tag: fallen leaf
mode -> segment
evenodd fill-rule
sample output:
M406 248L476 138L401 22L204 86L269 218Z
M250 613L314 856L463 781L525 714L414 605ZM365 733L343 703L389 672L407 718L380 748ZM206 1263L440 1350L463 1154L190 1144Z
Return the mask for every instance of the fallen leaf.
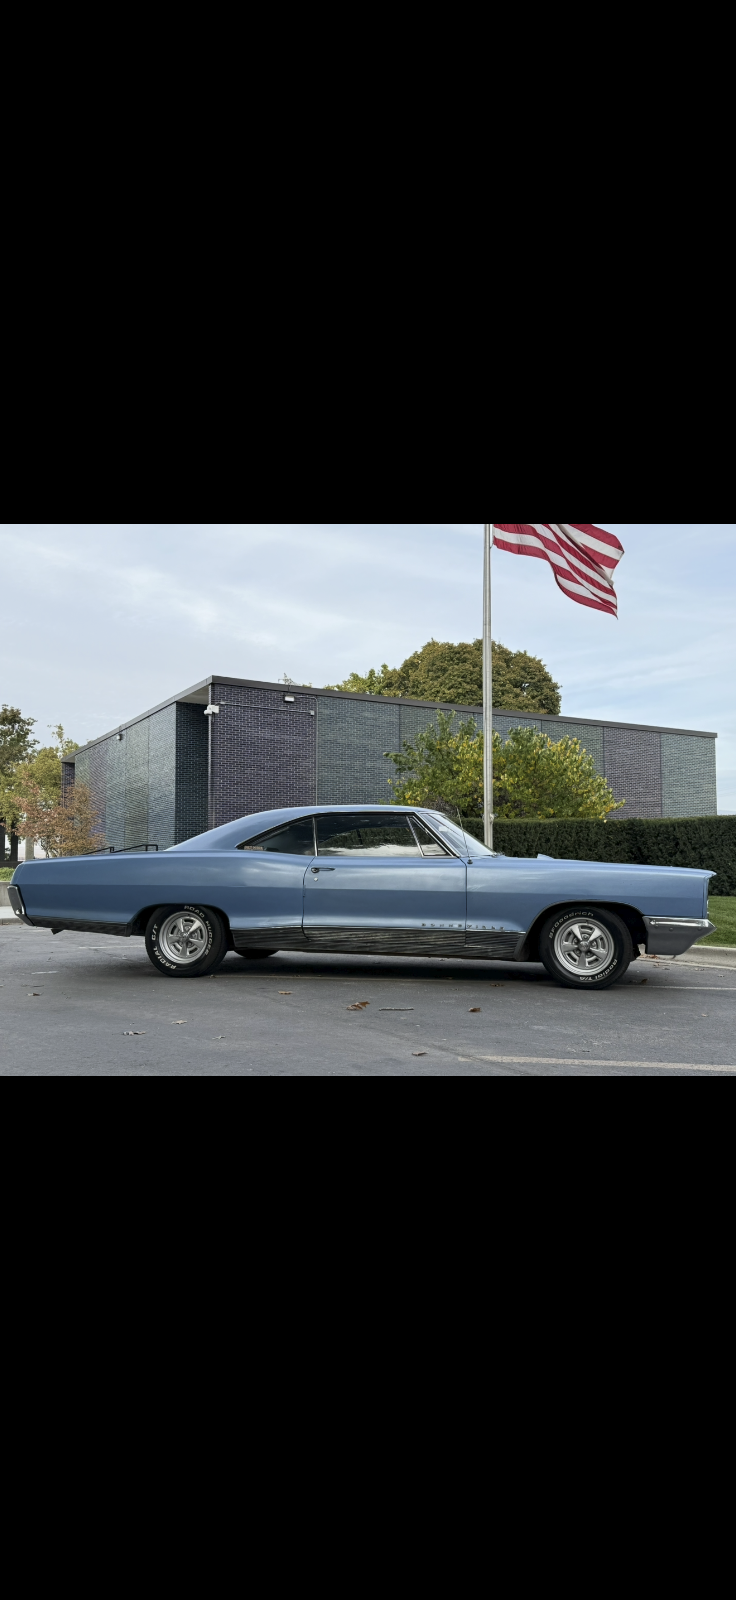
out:
M173 1022L172 1021L172 1025L188 1025L188 1022L185 1020L181 1020Z
M474 1008L470 1008L470 1014L476 1014L481 1012L482 1008L478 1007Z
M293 993L290 991L278 991L279 995L284 996L289 996Z
M427 1052L414 1052L412 1053L414 1057L423 1057L427 1055Z
M215 1036L215 1042L222 1040L224 1040L226 1036Z
M351 1005L346 1009L349 1011L363 1011L371 1002L360 1002Z
M146 1036L145 1033L135 1030L126 1030L122 1036L127 1037L133 1037Z

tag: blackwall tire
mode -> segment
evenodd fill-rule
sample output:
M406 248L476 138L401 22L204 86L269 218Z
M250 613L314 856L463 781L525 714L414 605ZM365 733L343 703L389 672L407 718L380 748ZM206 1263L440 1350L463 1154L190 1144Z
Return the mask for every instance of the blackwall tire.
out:
M239 950L237 953L245 960L253 960L260 961L269 958L278 953L276 950Z
M149 920L145 936L146 949L150 960L158 972L169 978L193 978L212 974L222 964L228 949L227 933L223 920L218 913L207 908L193 905L183 906L170 905L157 908Z
M563 986L581 990L606 990L624 977L633 957L633 942L628 928L615 913L592 906L581 906L554 913L547 920L540 933L540 954L546 969L556 982Z

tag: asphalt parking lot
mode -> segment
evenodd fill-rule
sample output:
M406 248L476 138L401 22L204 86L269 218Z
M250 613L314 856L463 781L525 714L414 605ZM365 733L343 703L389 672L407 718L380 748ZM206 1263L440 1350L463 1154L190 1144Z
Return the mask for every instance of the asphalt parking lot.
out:
M0 929L0 1076L243 1076L722 1077L736 1072L736 972L636 961L622 984L602 994L578 993L552 985L542 967L449 960L284 954L252 965L231 954L218 975L194 981L168 981L153 970L141 940L32 930L15 923Z

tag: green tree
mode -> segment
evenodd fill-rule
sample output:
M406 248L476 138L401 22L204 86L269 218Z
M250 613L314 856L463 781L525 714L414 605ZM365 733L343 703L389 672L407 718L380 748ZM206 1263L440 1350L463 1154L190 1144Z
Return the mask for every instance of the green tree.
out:
M574 818L603 819L626 802L617 802L605 778L598 773L594 759L584 748L579 739L570 738L554 741L548 735L529 728L516 728L505 743L494 733L494 810L497 817Z
M0 771L4 774L12 770L30 757L38 742L33 738L32 731L36 719L23 717L20 709L3 704L0 710Z
M50 729L55 736L55 742L50 746L39 749L31 762L24 763L23 771L32 782L37 784L42 795L51 803L58 803L61 799L62 777L62 760L75 753L79 748L78 744L66 736L63 726L59 725Z
M28 769L20 769L22 781L15 799L21 828L27 837L39 840L47 856L54 857L86 854L104 848L105 840L88 785L76 784L66 802L49 800L38 783L28 776Z
M5 832L10 832L10 864L17 864L18 840L16 826L18 821L17 810L13 801L14 776L18 768L30 758L38 743L31 734L36 721L31 718L24 718L19 708L3 704L0 710L0 859L3 865L5 860Z
M541 818L604 818L619 806L605 779L598 774L593 759L575 738L556 741L531 729L513 729L506 743L494 733L494 812L498 818L528 817ZM473 721L467 721L454 733L451 716L439 712L437 726L424 730L413 745L405 741L402 752L386 754L396 769L393 804L422 805L468 816L482 816L484 799L484 739Z
M394 791L393 804L419 805L469 816L483 814L483 739L479 734L474 720L468 719L453 733L453 716L439 711L436 726L430 726L419 733L414 744L405 741L401 752L385 752L396 769L396 778L390 781Z
M483 656L482 639L469 643L443 643L432 640L406 660L400 668L391 668L386 664L363 675L354 672L342 683L328 687L389 697L404 697L470 706L481 705L483 700ZM495 708L557 715L561 708L560 685L556 683L543 662L523 651L515 652L493 641L493 700Z
M364 675L354 672L342 683L324 686L329 689L337 689L380 696L400 693L388 684L393 684L394 674L387 664L383 664L379 672L372 668Z

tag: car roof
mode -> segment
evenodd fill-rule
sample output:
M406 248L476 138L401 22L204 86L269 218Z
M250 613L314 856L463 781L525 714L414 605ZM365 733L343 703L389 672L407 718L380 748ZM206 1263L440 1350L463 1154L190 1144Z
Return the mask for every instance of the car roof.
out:
M374 813L379 816L424 813L429 816L434 814L421 807L367 804L329 805L312 804L304 806L267 811L249 815L202 834L173 847L173 850L182 852L191 851L226 850L235 848L244 841L270 829L304 817L331 814L349 814L364 815Z

